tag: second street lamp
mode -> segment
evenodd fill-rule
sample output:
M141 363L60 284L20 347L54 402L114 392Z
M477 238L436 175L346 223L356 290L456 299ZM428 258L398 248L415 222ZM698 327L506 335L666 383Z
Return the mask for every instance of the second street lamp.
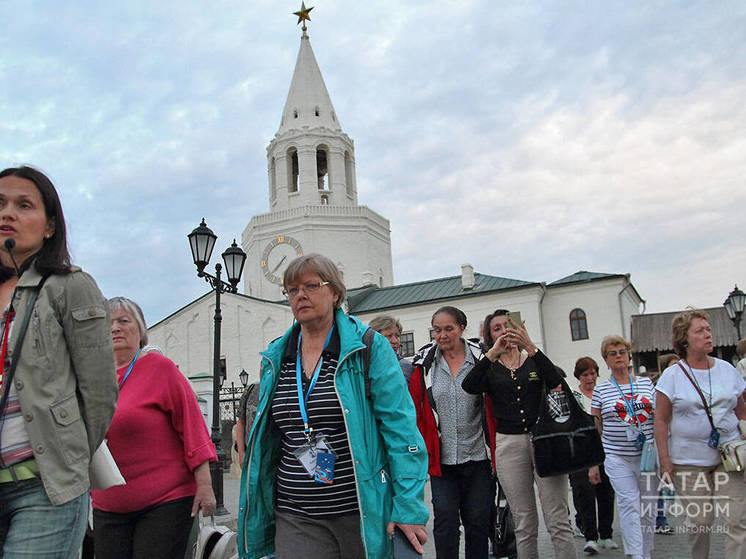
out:
M723 304L730 320L732 321L737 331L737 337L739 341L741 338L741 332L740 325L746 298L746 294L742 291L736 285L733 291L729 295Z
M218 461L210 465L212 484L216 499L216 515L228 514L223 501L223 470L225 455L221 443L220 412L219 404L221 380L220 346L222 317L220 302L220 296L222 292L237 293L237 288L246 258L246 254L237 246L235 239L230 247L223 252L222 257L225 263L229 283L224 282L221 278L222 264L216 263L214 276L204 271L210 259L217 237L207 226L204 217L199 226L188 235L191 250L198 277L202 277L208 282L215 293L213 376L213 396L211 437L217 453Z

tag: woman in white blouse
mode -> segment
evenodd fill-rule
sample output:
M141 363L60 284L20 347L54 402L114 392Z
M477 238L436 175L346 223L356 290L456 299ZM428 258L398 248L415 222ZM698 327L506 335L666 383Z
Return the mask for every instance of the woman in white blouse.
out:
M745 494L743 473L725 472L720 459L717 446L740 438L737 419L746 419L746 405L744 398L746 383L731 364L708 355L714 350L708 314L697 309L677 314L672 323L673 348L682 360L666 369L657 383L655 433L661 476L672 479L684 510L687 514L687 530L692 558L707 558L709 554L709 533L716 516L724 519L726 536L725 559L740 559L746 534L741 522ZM714 429L708 416L708 408L714 424Z

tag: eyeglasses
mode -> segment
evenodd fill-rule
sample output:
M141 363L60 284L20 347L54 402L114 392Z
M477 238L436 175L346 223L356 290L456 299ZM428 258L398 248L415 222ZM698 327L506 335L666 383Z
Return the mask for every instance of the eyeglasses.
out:
M628 351L627 349L621 349L619 350L612 350L607 352L607 356L614 357L618 355L621 356L627 355Z
M299 296L301 291L307 295L311 295L317 292L322 286L330 284L328 281L323 281L321 282L309 283L284 289L282 291L284 295L290 299L293 299Z

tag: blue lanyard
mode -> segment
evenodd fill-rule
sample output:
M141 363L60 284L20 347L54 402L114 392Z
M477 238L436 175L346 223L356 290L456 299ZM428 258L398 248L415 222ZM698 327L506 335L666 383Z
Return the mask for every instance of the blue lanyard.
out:
M119 388L121 389L131 372L135 362L142 348L138 348L138 349L129 366L124 376L120 382L119 383Z
M631 390L630 399L632 401L628 401L625 395L620 386L614 378L615 377L611 376L611 381L615 384L621 395L629 412L635 421L635 423L639 425L632 403L634 402L634 383L630 377L630 392Z
M296 359L296 381L300 412L304 425L304 432L310 444L310 436L311 430L309 427L306 405L309 397L317 382L323 362L323 351L326 350L331 338L334 328L333 324L327 336L323 349L317 366L313 375L305 399L303 395L302 375L301 352L301 348L302 332L299 332Z

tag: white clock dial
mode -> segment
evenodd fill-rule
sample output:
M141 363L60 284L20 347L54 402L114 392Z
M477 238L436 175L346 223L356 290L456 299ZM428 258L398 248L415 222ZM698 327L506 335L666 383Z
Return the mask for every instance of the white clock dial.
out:
M274 238L268 243L263 252L261 257L260 266L266 279L269 281L278 285L282 285L284 272L290 262L294 259L303 255L302 248L299 242L290 236L281 235Z

